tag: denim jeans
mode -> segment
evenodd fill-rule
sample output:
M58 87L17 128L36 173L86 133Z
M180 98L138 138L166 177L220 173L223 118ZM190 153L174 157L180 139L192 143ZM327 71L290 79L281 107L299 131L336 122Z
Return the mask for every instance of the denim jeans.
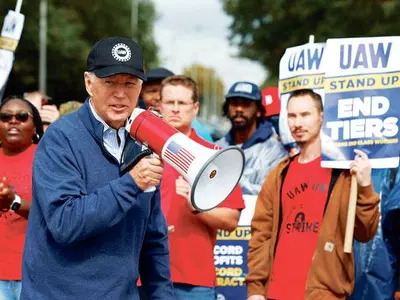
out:
M21 281L11 280L10 281L0 280L0 300L18 300L20 299L21 287Z
M176 299L177 300L216 300L217 298L216 291L214 287L210 288L211 287L195 286L187 284L175 283L174 284L174 291Z

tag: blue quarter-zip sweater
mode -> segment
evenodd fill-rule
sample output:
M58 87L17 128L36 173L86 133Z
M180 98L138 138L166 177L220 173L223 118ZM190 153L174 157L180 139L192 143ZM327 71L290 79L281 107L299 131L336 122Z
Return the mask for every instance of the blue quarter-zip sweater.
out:
M119 162L104 148L102 139L103 125L93 117L87 102L78 111L62 118L50 126L37 148L33 168L33 196L23 258L22 299L61 299L86 300L93 299L128 300L139 299L136 284L139 274L139 265L142 281L151 299L174 299L172 285L170 281L169 256L166 222L160 208L160 200L159 191L147 193L141 191L129 173L121 176ZM132 155L141 150L129 137L124 150Z

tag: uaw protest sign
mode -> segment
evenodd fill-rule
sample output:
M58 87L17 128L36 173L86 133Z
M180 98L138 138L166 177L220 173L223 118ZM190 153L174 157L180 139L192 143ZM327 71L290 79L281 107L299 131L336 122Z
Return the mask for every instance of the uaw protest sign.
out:
M289 145L295 143L287 124L287 102L291 93L300 89L311 89L323 98L324 90L324 72L321 66L322 57L325 55L324 52L325 43L309 43L303 45L287 48L280 62L279 71L279 90L281 105L279 124L280 137L284 145Z
M398 121L400 113L400 37L376 37L368 38L327 39L322 67L325 71L324 88L325 93L324 106L324 121L322 129L322 166L332 168L348 168L354 157L354 149L360 149L368 154L373 168L390 168L397 167L399 163L399 126Z
M0 37L0 91L2 90L6 82L13 65L14 57L14 51L16 50L19 40L21 36L24 24L24 15L14 11L10 10L6 16L3 25Z
M220 300L247 299L247 291L245 282L245 278L248 273L247 259L248 245L251 235L251 230L250 225L254 213L257 195L243 195L243 196L246 208L241 213L239 221L239 226L232 232L222 230L218 230L217 235L217 242L214 248L214 260L217 278L217 299Z

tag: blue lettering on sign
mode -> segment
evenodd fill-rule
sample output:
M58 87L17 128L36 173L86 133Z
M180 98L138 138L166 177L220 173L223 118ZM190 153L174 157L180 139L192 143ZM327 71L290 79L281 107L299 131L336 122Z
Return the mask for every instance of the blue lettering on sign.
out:
M15 30L16 26L16 22L17 22L15 18L13 18L7 23L5 23L5 32L11 33Z
M357 67L370 68L368 67L376 68L380 67L379 64L384 68L386 68L388 63L389 58L392 45L390 41L386 46L382 43L379 43L377 47L375 48L376 45L371 43L369 44L362 44L358 45L353 58L352 54L354 45L340 45L340 69L359 68Z
M299 53L295 53L290 56L288 64L288 69L291 73L293 71L304 70L312 70L315 64L315 69L319 69L320 63L321 61L324 48L319 48L321 49L304 49Z

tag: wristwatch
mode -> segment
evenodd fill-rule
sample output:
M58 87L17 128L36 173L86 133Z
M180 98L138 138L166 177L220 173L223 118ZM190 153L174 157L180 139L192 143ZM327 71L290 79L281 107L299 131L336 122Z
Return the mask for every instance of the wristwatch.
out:
M21 197L16 194L14 195L14 199L10 206L10 210L11 210L15 212L19 210L21 205L22 199L21 201Z

